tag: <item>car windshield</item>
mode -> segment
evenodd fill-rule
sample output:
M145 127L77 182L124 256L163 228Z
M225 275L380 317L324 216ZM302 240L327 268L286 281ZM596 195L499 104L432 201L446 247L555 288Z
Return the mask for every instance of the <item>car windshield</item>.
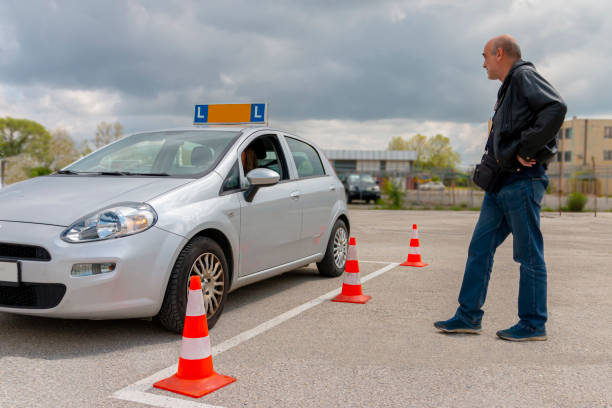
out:
M374 179L371 175L367 174L352 174L348 176L348 183L360 183L358 182L367 183L372 183L370 184L376 183Z
M359 175L349 175L347 179L347 182L350 183L358 183L359 181Z
M230 144L238 137L239 132L233 131L211 130L195 130L191 131L176 131L141 133L130 136L97 151L85 158L67 167L59 173L78 174L93 174L170 176L189 177L197 177L211 170L221 157Z
M364 174L362 175L361 176L361 181L364 183L375 183L375 182L374 178L370 175L368 174Z

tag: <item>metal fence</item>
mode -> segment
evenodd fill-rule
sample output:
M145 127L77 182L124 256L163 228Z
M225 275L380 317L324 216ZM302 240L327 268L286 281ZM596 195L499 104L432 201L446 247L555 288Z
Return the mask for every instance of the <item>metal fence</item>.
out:
M548 172L548 176L551 182L551 185L554 191L561 191L564 193L579 192L585 194L596 194L602 197L606 197L612 194L612 168L601 168L594 171L592 167L584 166L577 167L563 168L563 173L559 172L558 168L552 169Z
M443 191L406 190L405 195L405 205L412 206L437 207L435 206L449 207L456 206L468 209L477 209L481 207L484 196L484 192L479 189L457 189L447 188ZM597 207L597 211L607 211L612 210L612 199L609 197L596 197L593 195L587 195L587 202L585 206L585 210L593 211ZM543 209L558 211L559 207L566 207L568 196L565 194L561 195L561 200L558 194L545 194L541 205Z

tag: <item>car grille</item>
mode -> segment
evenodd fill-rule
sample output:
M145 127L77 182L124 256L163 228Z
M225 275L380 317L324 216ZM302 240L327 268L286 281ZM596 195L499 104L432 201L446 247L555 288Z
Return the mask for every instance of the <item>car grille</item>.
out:
M41 261L50 261L51 257L48 251L42 247L27 245L4 243L0 243L0 258L20 260Z
M16 307L21 308L44 309L52 308L58 305L62 299L66 291L66 286L62 284L30 283L22 283L19 287L7 286L0 286L0 307Z

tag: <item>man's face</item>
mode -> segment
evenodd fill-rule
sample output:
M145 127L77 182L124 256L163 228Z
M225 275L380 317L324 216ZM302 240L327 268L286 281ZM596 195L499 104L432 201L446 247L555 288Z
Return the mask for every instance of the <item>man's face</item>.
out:
M483 52L484 61L483 66L487 71L488 79L493 80L500 79L499 72L499 64L500 60L499 56L497 52L493 53L493 42L491 41L485 45Z

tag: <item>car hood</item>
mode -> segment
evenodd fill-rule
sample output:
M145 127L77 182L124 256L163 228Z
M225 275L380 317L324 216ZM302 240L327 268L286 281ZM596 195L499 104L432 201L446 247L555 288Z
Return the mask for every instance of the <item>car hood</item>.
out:
M12 185L0 190L0 220L7 221L25 222L65 226L69 226L78 219L88 214L113 204L130 201L135 202L144 202L168 191L192 181L192 179L139 177L123 176L46 176L32 179Z

